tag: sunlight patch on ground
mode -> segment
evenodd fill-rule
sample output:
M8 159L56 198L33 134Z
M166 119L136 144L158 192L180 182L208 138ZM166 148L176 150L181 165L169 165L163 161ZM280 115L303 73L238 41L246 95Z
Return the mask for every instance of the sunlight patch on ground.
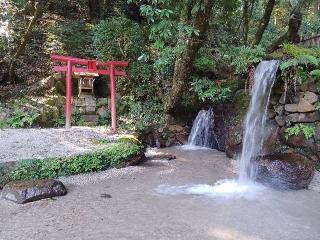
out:
M216 197L235 198L241 198L252 199L256 197L259 193L265 189L265 187L259 184L251 182L241 183L237 180L232 180L226 179L228 180L222 180L213 185L203 184L192 184L177 186L164 185L160 185L156 188L156 192L165 195L201 195L214 198Z
M233 229L225 228L211 228L208 233L209 237L213 237L213 239L218 240L236 240L234 239L241 240L256 240L260 239L253 236L250 236Z

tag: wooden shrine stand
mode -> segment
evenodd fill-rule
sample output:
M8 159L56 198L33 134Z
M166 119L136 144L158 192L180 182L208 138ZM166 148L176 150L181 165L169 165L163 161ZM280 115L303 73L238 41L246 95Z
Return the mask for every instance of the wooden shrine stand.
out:
M112 120L112 128L115 132L117 127L116 120L116 84L115 80L116 76L126 76L126 72L122 70L118 70L117 68L122 67L127 67L129 62L119 61L112 61L102 62L94 60L89 60L71 57L56 55L51 55L51 60L56 62L65 63L67 65L59 66L54 66L52 71L61 72L66 72L66 117L65 126L68 130L71 126L71 119L72 107L71 103L72 95L72 77L73 73L84 73L102 75L108 75L110 78L111 110Z

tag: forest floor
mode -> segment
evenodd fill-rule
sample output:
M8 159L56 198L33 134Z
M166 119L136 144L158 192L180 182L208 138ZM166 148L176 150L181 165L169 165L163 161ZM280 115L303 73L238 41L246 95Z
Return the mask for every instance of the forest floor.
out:
M249 197L211 197L206 195L182 194L172 195L157 191L161 185L178 186L189 184L213 184L218 180L236 177L229 160L224 153L213 150L205 150L189 151L178 148L169 148L162 150L154 150L176 155L178 159L169 161L161 160L148 161L142 165L122 169L62 178L70 193L63 197L31 203L24 205L18 205L5 201L0 200L0 239L7 240L15 239L26 240L76 239L97 240L113 239L122 240L159 239L163 240L182 239L196 240L200 239L235 240L309 240L320 239L320 231L319 227L320 217L320 194L314 191L307 190L295 191L278 191L266 188Z

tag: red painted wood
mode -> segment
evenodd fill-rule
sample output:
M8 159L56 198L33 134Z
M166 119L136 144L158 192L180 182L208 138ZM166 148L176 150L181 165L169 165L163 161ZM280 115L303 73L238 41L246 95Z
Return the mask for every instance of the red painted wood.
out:
M124 61L115 61L99 62L95 60L89 60L53 54L51 57L52 61L65 62L67 63L67 66L54 66L52 71L62 72L66 72L66 128L71 128L71 119L72 107L71 103L72 93L72 72L84 72L95 73L103 75L110 75L110 87L111 101L112 123L112 127L115 132L117 127L116 122L116 82L115 80L116 76L126 76L126 71L117 70L116 67L127 67L129 63ZM87 67L76 67L72 65L84 65ZM99 69L96 67L106 67L109 69Z
M96 71L85 68L81 68L73 67L72 70L72 72L84 72L95 73L103 75L110 75L110 70L96 70ZM53 71L58 72L67 72L67 67L65 66L54 66L53 69ZM126 72L117 70L114 71L116 76L127 76Z
M93 60L89 60L77 58L66 56L56 55L54 54L50 56L53 61L67 62L70 61L75 64L79 64L88 65L88 62L91 61L95 61L98 67L99 66L110 66L112 65L122 67L127 67L129 63L125 61L112 61L102 62Z
M66 83L66 121L65 126L67 129L71 127L71 120L72 108L71 104L72 92L72 64L70 60L67 65Z
M114 67L115 66L111 65L110 70L110 82L111 100L111 106L112 124L112 128L115 132L117 127L116 118L116 87L115 78Z

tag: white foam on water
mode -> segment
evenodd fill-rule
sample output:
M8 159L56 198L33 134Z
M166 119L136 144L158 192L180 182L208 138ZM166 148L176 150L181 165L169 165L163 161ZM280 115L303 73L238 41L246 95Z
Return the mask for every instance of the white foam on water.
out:
M234 179L228 179L226 180L222 180L213 185L203 184L192 184L177 186L164 185L160 185L156 188L156 192L165 195L201 195L212 198L222 197L225 198L240 198L253 199L266 188L258 183L250 182L240 182Z
M212 148L205 147L193 145L186 144L188 145L185 145L179 146L177 147L183 150L191 151L202 150L212 150Z

